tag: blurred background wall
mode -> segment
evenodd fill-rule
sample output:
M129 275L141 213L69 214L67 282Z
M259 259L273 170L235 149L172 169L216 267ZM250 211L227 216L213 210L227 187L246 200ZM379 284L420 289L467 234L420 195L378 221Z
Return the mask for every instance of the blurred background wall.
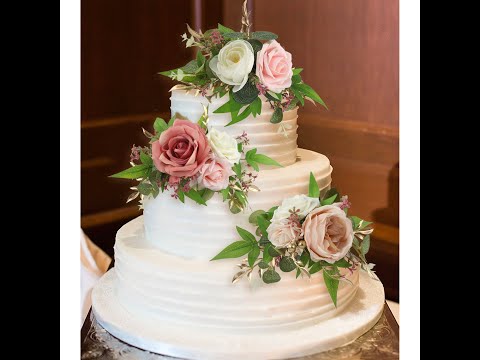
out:
M299 146L328 155L334 168L334 184L342 192L348 193L353 204L351 212L376 223L369 260L377 264L377 271L385 285L388 299L398 300L398 205L399 161L398 126L399 119L398 94L398 0L251 0L254 29L278 33L280 43L293 54L294 66L306 68L302 75L305 81L316 89L329 106L329 111L309 104L299 112ZM140 214L137 204L124 204L130 190L127 182L109 179L108 175L128 166L130 147L146 143L140 127L150 129L155 115L169 117L169 88L174 85L169 79L157 76L157 72L184 65L194 54L181 43L180 35L185 32L185 23L204 29L215 27L218 22L235 29L240 29L242 0L82 0L81 77L81 129L82 139L81 180L82 227L92 240L112 256L115 233L121 225Z

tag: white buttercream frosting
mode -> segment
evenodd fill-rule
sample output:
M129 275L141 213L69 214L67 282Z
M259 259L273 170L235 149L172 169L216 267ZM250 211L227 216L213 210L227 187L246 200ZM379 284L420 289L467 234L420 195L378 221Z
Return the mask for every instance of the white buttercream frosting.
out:
M173 90L171 94L171 110L172 116L178 113L183 117L195 122L199 120L204 111L202 104L209 107L209 116L208 127L226 132L234 137L247 133L250 143L245 149L257 148L258 153L264 154L274 159L284 166L291 165L296 161L297 145L297 108L284 112L283 121L282 120L283 130L280 124L274 124L270 122L273 111L269 103L262 100L262 109L261 114L256 117L249 115L246 119L231 126L225 127L231 120L231 113L215 114L212 112L228 101L228 94L221 98L213 98L210 103L207 99L199 95L195 97L193 91L187 93L181 90Z
M259 209L266 210L281 204L283 199L299 194L307 194L308 190L310 170L315 176L323 194L330 187L332 168L327 157L309 150L299 149L298 153L300 160L294 164L286 167L260 171L254 185L260 188L261 192L250 192L248 197L250 209L244 212L235 215L230 212L227 202L223 202L221 195L216 194L208 201L207 206L200 205L189 199L185 199L185 204L171 197L169 192L161 193L157 198L144 201L144 210L146 238L155 247L167 253L181 257L195 259L209 260L229 244L239 239L235 229L237 225L254 233L254 227L247 221L251 212Z

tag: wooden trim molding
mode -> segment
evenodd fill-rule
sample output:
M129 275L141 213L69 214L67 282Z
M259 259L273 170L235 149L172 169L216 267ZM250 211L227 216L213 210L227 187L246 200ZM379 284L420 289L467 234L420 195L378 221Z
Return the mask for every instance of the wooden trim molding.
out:
M141 215L139 208L136 204L135 206L127 206L107 211L81 216L81 226L83 229L87 229L127 219L137 216Z

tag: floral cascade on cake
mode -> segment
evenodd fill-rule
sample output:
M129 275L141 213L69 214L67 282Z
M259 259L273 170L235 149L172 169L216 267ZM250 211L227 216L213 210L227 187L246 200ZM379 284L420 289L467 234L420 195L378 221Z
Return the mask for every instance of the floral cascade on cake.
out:
M127 203L141 195L156 198L161 191L172 190L171 196L184 202L185 196L202 205L206 205L215 192L221 192L224 201L228 200L230 209L234 214L244 210L248 203L247 195L249 191L260 191L253 183L256 177L251 171L247 171L245 163L259 171L259 164L282 166L266 155L258 154L256 148L244 152L244 144L248 142L247 134L242 134L235 138L224 132L207 128L208 118L208 111L205 107L205 113L196 124L188 120L178 119L174 117L167 123L161 118L157 118L154 123L154 135L143 129L144 134L150 139L150 146L142 147L133 146L130 158L132 167L111 176L116 178L137 179L140 183L131 189L135 191L127 198Z
M323 279L334 304L337 305L337 293L340 280L351 283L339 269L344 268L352 273L359 265L375 279L377 278L373 270L374 264L368 263L365 257L370 247L370 235L374 230L368 227L371 223L354 216L346 217L351 204L346 196L341 197L336 189L330 189L321 199L318 185L313 174L310 173L309 195L299 195L283 200L282 204L267 211L257 210L250 215L249 221L257 227L256 235L260 237L259 241L251 232L237 226L237 231L242 239L229 245L211 260L216 260L248 256L239 266L240 270L232 279L233 284L245 276L250 279L256 267L260 278L267 284L279 282L282 278L276 270L277 266L282 272L290 272L296 270L296 277L303 276L309 277L322 270Z
M204 33L195 31L187 25L189 36L185 33L182 38L186 43L186 47L198 47L197 57L181 68L159 73L183 84L175 89L192 90L208 98L228 96L230 100L213 113L231 113L231 120L227 126L237 123L245 119L250 115L254 117L261 114L263 96L267 99L273 110L270 121L274 123L280 123L283 119L283 113L294 108L299 104L304 105L305 99L326 106L324 102L313 88L303 82L300 74L303 69L292 67L292 55L283 48L276 40L278 36L273 33L265 31L250 32L251 25L245 2L243 8L242 30L238 32L219 24L217 29L210 29Z

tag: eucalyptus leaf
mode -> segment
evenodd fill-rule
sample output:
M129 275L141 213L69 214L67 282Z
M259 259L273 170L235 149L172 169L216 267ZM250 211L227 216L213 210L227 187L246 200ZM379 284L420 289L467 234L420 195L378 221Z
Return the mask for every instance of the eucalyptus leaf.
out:
M275 34L267 31L256 31L251 34L251 36L253 39L265 41L272 40L274 40L278 38L278 35Z
M281 253L277 250L276 250L274 246L270 246L268 249L269 256L270 254L272 257L276 257L281 255Z
M309 262L310 256L309 252L307 248L305 248L300 257L300 262L301 262L303 266L307 266L308 262Z
M324 268L323 273L323 278L328 291L333 302L336 308L337 304L337 295L339 283L339 280L331 277L331 271Z
M263 210L257 210L253 212L252 212L249 217L249 222L252 224L257 225L258 223L257 217L261 215L263 215L267 213Z
M224 38L230 40L240 39L244 39L246 38L246 34L241 32L229 32L229 33L222 34Z
M282 258L279 263L279 265L280 269L284 272L290 272L296 269L296 265L293 259L289 257L282 257Z
M259 95L259 91L256 86L251 82L253 81L248 80L243 87L243 88L236 92L233 92L233 97L236 102L245 105L251 104Z
M268 238L267 236L262 235L258 243L261 246L271 245L271 243Z
M255 39L248 39L247 41L251 44L254 51L255 59L256 57L257 52L261 50L263 46L263 45L259 40Z
M229 245L213 258L210 260L215 260L231 258L237 258L242 256L246 254L252 250L254 245L250 242L245 240L240 240L242 241L237 241Z
M196 56L197 66L200 68L204 65L206 60L204 55L203 55L201 51L198 51ZM197 70L198 72L198 69Z
M265 269L269 268L269 264L266 262L262 260L258 263L259 268L264 269Z
M366 235L363 239L362 243L361 244L361 248L363 255L366 255L368 252L370 248L370 235Z
M270 120L270 122L275 124L280 123L283 119L283 112L281 107L276 107L274 111Z
M212 198L215 192L209 189L206 188L200 191L199 192L200 196L205 200L203 201L207 201Z
M270 270L265 271L262 277L262 279L265 283L269 284L271 283L275 283L281 280L281 278L279 274L274 270L272 269L268 269Z
M152 191L152 186L148 183L142 182L138 184L137 187L138 192L143 195L150 195L150 194Z
M312 172L310 172L309 189L309 191L308 196L314 198L318 198L320 194L320 192L318 184L315 177Z

